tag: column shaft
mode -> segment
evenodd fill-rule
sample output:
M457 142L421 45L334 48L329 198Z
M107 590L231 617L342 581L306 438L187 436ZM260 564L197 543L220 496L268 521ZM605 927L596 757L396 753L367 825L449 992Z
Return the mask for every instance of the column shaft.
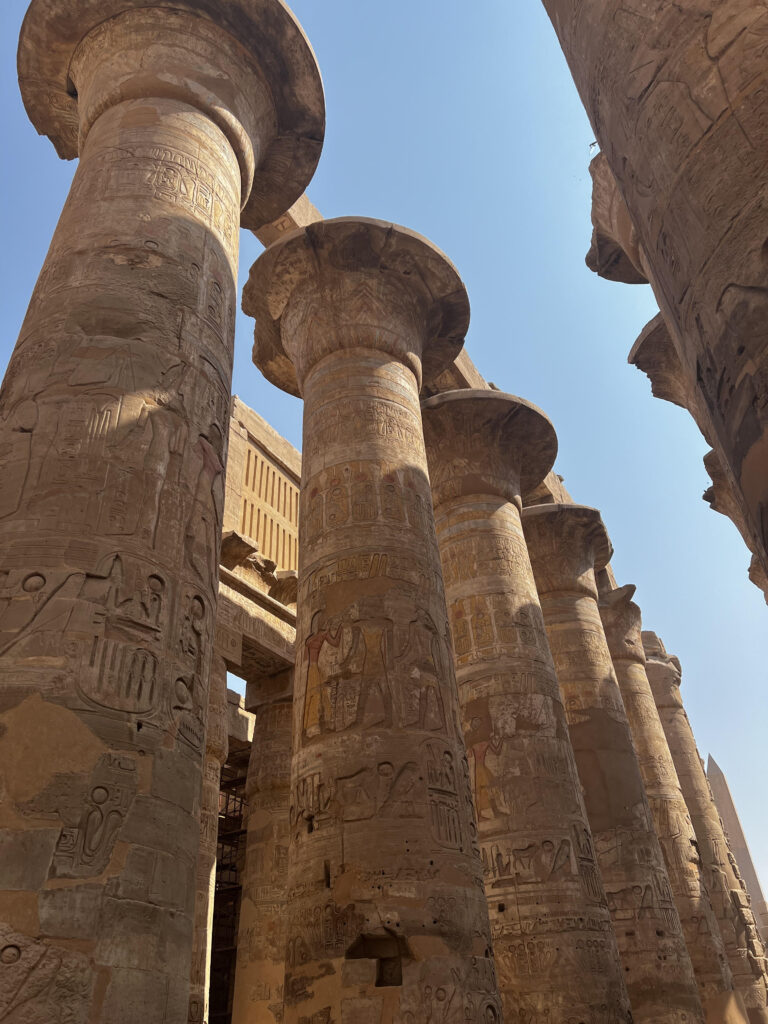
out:
M566 721L520 518L520 493L538 487L554 463L558 443L553 426L541 410L519 398L496 391L461 390L439 394L423 402L422 412L437 532L452 631L461 716L468 753L500 990L507 1020L628 1021L629 1004L604 890L597 866Z
M462 717L470 764L499 985L510 1019L542 1018L627 1021L629 1005L606 898L597 866L563 708L517 506L488 497L454 499L436 507L436 522L452 628Z
M611 549L597 512L577 506L540 506L524 511L525 529L550 644L566 710L570 734L622 962L635 1021L678 1022L683 1014L694 1021L704 1018L660 846L656 836L623 703L599 615L594 571L599 547L603 548L598 569L607 562Z
M212 934L216 877L221 771L228 755L228 715L226 666L222 658L214 654L211 668L200 820L200 839L197 864L194 915L194 932L188 1024L207 1024L209 999Z
M286 114L283 90L295 81L290 59L274 71L280 52L302 65L306 44L291 17L276 0L257 5L182 0L154 7L128 0L32 0L22 30L19 51L20 84L29 115L63 155L80 161L0 392L0 445L6 470L0 503L0 773L4 781L0 918L0 960L5 981L0 1014L32 1024L56 1021L161 1024L188 1019L210 661L213 645L232 360L240 216L257 174L269 164ZM299 95L310 105L321 90L306 74Z
M293 702L288 698L259 706L256 712L253 741L246 784L247 830L245 861L243 870L233 1010L233 1024L273 1024L282 1018L288 908L286 901L286 873L288 853L292 724Z
M285 1024L328 1019L346 1024L368 1021L501 1020L468 766L461 730L444 592L432 508L418 396L422 373L438 374L457 353L469 319L464 287L446 257L420 236L385 222L345 218L315 224L271 246L253 267L243 304L257 319L254 356L270 377L305 399L299 538L300 552L290 820Z
M0 628L0 653L7 682L4 744L11 769L8 794L17 811L8 856L19 861L17 888L34 906L42 889L40 935L50 939L71 937L70 927L81 928L84 947L111 979L104 1015L112 1023L132 1021L144 1001L159 1023L165 1001L179 1020L187 1015L197 829L214 616L234 319L240 179L236 156L220 131L200 112L177 100L132 101L107 110L92 127L4 383L2 430L12 453L0 533L4 606ZM47 735L62 737L43 769L30 773L27 745ZM82 879L80 888L60 888L57 879ZM62 962L74 964L79 955L65 953ZM33 841L40 855L23 855Z
M643 640L647 657L647 671L655 700L696 836L698 849L714 911L718 921L737 991L743 996L751 1024L764 1024L768 1019L768 979L765 950L759 938L747 897L734 868L720 818L709 787L693 733L680 696L680 672L678 659L669 657L655 634L643 632Z
M704 880L694 831L646 672L641 636L641 610L631 600L635 587L624 587L603 594L600 601L600 611L654 823L661 847L703 1006L708 1022L731 1020L740 1012L745 1020L743 1008L734 1007L733 980L719 928Z

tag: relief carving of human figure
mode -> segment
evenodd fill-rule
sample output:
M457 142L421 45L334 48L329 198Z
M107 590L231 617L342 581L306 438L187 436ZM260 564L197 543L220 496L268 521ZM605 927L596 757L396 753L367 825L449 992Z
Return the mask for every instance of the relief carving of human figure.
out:
M443 663L441 642L431 617L420 608L417 612L417 618L409 623L407 642L397 658L398 667L402 666L407 675L412 693L418 700L415 719L412 711L404 715L403 726L417 723L421 729L428 731L444 731L446 723L444 706L440 689L441 671Z
M392 723L392 699L388 674L392 664L393 638L393 624L390 618L362 618L360 607L356 604L351 606L348 614L353 633L353 645L348 658L352 661L357 653L362 652L362 664L360 674L355 725L363 728L378 725L390 727Z
M224 441L219 427L213 422L205 435L200 434L193 450L200 463L198 474L194 487L194 498L185 533L185 545L188 562L200 579L215 592L218 578L219 543L223 510Z
M303 732L306 737L313 737L324 731L333 731L334 718L330 687L321 670L320 663L320 656L326 644L338 649L342 639L342 628L339 622L333 631L326 622L324 612L319 611L313 616L310 635L304 644L307 656L307 671L303 721Z

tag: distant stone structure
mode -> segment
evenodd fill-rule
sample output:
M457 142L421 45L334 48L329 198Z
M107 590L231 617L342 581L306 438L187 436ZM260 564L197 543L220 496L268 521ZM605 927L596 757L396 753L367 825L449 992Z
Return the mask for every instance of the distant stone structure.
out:
M721 818L730 849L738 865L742 880L750 897L752 909L758 929L764 944L768 944L768 905L761 885L726 777L721 768L710 754L707 761L706 774L716 806Z
M730 849L679 697L680 665L641 624L633 587L617 587L600 512L575 504L553 467L558 440L541 410L486 383L462 347L470 314L464 285L447 257L417 233L363 217L325 220L303 193L320 155L325 119L319 72L305 36L281 0L32 0L22 31L18 60L22 93L32 122L78 169L0 392L0 1022L19 1024L543 1024L768 1024L768 970L755 916L768 913L740 829L723 802ZM759 209L740 213L735 188L765 169L749 129L762 89L748 77L767 17L730 0L706 21L711 70L695 40L700 11L667 4L639 33L633 6L546 0L600 128L605 154L594 162L592 269L613 280L654 282L664 313L636 347L657 388L689 408L712 443L713 504L736 521L753 553L756 582L765 564L763 357L757 344L763 300L755 235ZM243 308L256 320L254 360L269 381L304 400L303 455L230 392L239 226L254 231L266 247L246 285ZM728 139L726 180L708 146ZM244 697L226 686L228 671L244 681Z

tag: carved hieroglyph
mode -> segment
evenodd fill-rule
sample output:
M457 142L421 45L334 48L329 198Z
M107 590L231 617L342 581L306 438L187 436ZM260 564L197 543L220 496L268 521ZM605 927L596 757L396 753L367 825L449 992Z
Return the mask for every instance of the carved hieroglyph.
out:
M759 938L750 906L725 836L680 694L681 668L677 658L669 655L659 637L654 632L642 631L642 639L647 661L646 669L686 803L693 823L706 882L725 946L737 990L743 996L751 1024L766 1024L768 1020L768 967L765 950Z
M0 514L0 769L4 790L0 917L18 935L19 957L1 984L4 1016L30 1024L50 1024L68 999L69 1024L183 1021L188 1013L198 828L217 579L232 358L239 224L258 225L300 194L316 162L323 124L322 90L311 50L287 9L276 0L253 3L175 0L172 7L147 7L143 0L32 0L22 31L18 61L23 99L36 128L50 137L62 157L81 159L0 392L0 444L4 467ZM298 178L283 164L293 152Z
M249 1024L274 1024L282 1020L285 964L287 907L286 900L286 875L288 856L292 722L293 704L289 675L287 693L267 695L262 686L263 703L255 710L254 732L246 785L247 835L239 920L237 959L232 1020Z
M718 925L704 880L696 847L696 838L645 669L645 656L642 645L640 608L632 600L635 586L611 589L609 584L601 594L599 606L608 644L630 727L653 820L662 849L675 901L708 1022L734 1018L733 980ZM746 1017L741 1006L742 1020Z
M598 511L578 505L554 505L532 506L523 510L523 524L568 722L568 726L624 970L634 1021L654 1023L703 1021L703 1013L660 845L654 827L627 718L599 614L595 573L607 565L612 549Z
M444 370L462 345L469 314L465 289L448 259L421 236L387 223L349 218L315 224L273 245L255 264L244 297L244 309L256 318L254 360L270 380L305 399L288 899L285 1022L330 1021L346 1024L387 1021L489 1024L501 1020L468 767L458 716L458 702L418 401L420 382Z
M705 400L714 430L713 446L727 462L764 571L768 571L768 350L765 339L768 316L768 267L765 224L768 195L768 71L764 57L768 41L768 8L751 0L691 0L684 3L651 0L544 0L602 151L628 209L650 280L687 374Z
M523 400L495 391L464 390L444 393L421 404L436 520L454 647L461 712L470 768L500 991L507 1021L629 1021L629 1005L605 893L598 870L563 707L520 519L520 495L538 487L553 464L557 447L554 429L542 412Z
M228 725L227 676L226 663L215 653L211 665L206 727L205 755L200 816L199 845L197 862L194 917L194 938L192 958L188 1024L208 1024L208 998L210 983L211 944L214 904L221 769L227 758L228 750Z

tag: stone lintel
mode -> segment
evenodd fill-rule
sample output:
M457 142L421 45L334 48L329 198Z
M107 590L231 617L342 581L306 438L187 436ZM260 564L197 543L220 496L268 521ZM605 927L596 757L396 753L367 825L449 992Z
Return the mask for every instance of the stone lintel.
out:
M214 25L230 37L227 47L240 52L239 67L223 67L193 83L199 68L193 65L177 81L172 59L154 75L143 76L144 91L139 95L179 95L179 86L217 121L232 142L234 134L245 131L257 155L243 195L242 226L254 230L276 219L302 195L316 168L322 147L325 127L325 106L321 79L312 48L288 7L280 0L180 0L150 8L145 0L32 0L23 24L18 51L19 81L25 108L37 131L49 137L61 159L77 158L81 139L81 115L77 86L71 79L73 55L90 32L129 12L166 12L169 44L176 44L180 11L199 18L209 34ZM270 110L254 111L254 95L268 95ZM136 98L134 86L124 91L124 98ZM121 66L123 53L116 54L115 67Z
M324 220L322 215L305 194L304 194L283 214L275 220L258 229L254 233L258 239L267 248L289 233L313 223Z
M253 360L270 382L291 394L300 395L303 380L312 365L335 349L357 347L382 348L411 367L419 380L430 382L455 360L463 344L469 321L469 305L464 286L453 264L436 246L414 231L386 222L364 218L338 218L314 223L275 242L254 264L243 294L243 310L255 319ZM297 329L301 324L304 337L298 338Z
M458 496L495 495L521 506L521 494L539 485L551 469L557 453L557 437L552 423L544 413L530 402L495 390L462 389L438 394L422 402L422 416L430 459L430 476L435 506Z

